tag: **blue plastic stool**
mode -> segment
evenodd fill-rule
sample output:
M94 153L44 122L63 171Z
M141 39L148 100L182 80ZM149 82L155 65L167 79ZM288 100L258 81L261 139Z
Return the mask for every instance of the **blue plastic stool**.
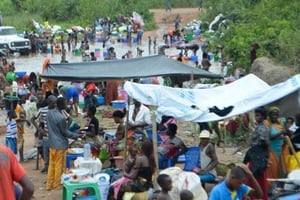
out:
M84 157L83 153L80 153L76 154L67 154L66 159L66 168L71 168L71 161L75 160L79 157Z
M91 200L95 199L98 200L102 200L99 189L98 183L96 182L86 182L72 183L68 181L67 181L63 183L63 192L62 199L65 200L73 200L73 192L76 190L81 189L88 188L92 195L84 197L79 197L75 199L78 199L82 200L85 199Z

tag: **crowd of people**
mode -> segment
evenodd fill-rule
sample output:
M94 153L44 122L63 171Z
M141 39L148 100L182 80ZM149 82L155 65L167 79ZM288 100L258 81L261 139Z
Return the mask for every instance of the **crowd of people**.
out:
M100 94L105 96L105 104L110 105L111 101L119 98L122 81L111 80L99 83L89 82L83 84L67 82L58 83L50 80L40 80L35 73L16 77L14 63L9 61L5 58L1 58L0 66L2 71L1 82L1 90L3 90L4 104L7 114L7 130L5 139L6 147L0 145L0 177L5 177L0 180L1 197L6 200L16 194L17 198L24 199L30 199L34 191L34 186L20 163L24 161L25 126L32 124L35 128L36 147L44 162L44 166L41 172L47 174L46 185L46 191L61 189L61 176L65 169L67 150L69 146L68 138L76 141L80 137L83 141L79 145L90 141L95 145L105 145L98 138L101 133L100 122L96 115L98 103L95 95ZM300 113L294 117L280 118L280 109L276 107L262 108L255 109L255 127L251 136L250 147L245 156L244 163L236 166L231 169L225 178L212 189L209 194L209 199L242 199L246 194L254 198L268 199L272 193L272 186L268 183L267 178L283 178L294 169L298 168L290 149L300 153L300 128L292 128L300 125ZM156 168L153 143L145 133L152 125L150 108L133 98L133 104L129 106L127 110L116 110L112 113L112 117L117 126L114 139L105 142L109 153L110 167L116 167L113 158L117 155L127 155L126 146L128 146L128 155L125 161L121 176L115 178L109 191L109 199L122 199L126 192L138 193L147 191L153 187L153 178ZM202 184L215 182L217 175L218 158L216 152L216 145L210 140L212 129L209 125L201 129L199 146L201 150L199 157L201 163L190 170L198 176ZM171 160L171 166L176 165L179 156L185 154L189 148L181 138L177 136L178 128L175 119L169 116L159 124L159 130L163 131L166 137L158 146L158 161L166 157ZM172 189L172 182L169 175L161 174L156 177L162 191L154 192L150 199L171 199L169 193ZM80 128L73 119L81 116L78 108L80 93L84 99L85 128ZM211 65L208 53L209 49L206 44L201 46L203 52L202 61L202 68L207 71ZM175 31L164 36L166 43L160 48L169 48L169 43L178 32L180 20L175 19ZM67 50L65 51L64 40L61 36L62 46L62 62L66 62L66 51L71 51L71 43L75 42L76 38L70 35L67 41ZM117 56L113 48L109 43L110 34L107 34L104 45L108 48L107 60L116 59ZM188 45L181 49L181 56L191 49L195 56L199 48L199 45ZM180 199L189 200L194 198L191 191L183 189L180 193ZM33 105L33 112L30 119L25 111L24 105L28 102ZM233 106L225 113L214 106L209 111L222 116L231 111ZM82 53L89 49L87 37L83 39L80 49ZM148 37L149 50L156 47L156 38ZM122 58L133 58L132 52L130 49ZM166 11L171 10L170 1L166 1ZM140 43L142 39L142 30L137 29ZM128 114L128 126L125 126L125 118ZM137 49L138 56L142 56L141 49ZM289 146L285 140L290 140L293 146ZM164 54L164 50L158 49L159 54ZM163 163L162 168L169 167ZM128 132L126 139L124 133ZM22 192L18 189L22 186Z

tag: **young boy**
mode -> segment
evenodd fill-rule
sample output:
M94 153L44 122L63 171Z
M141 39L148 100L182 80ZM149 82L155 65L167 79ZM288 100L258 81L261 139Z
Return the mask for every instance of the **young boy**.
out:
M157 178L157 182L161 188L162 191L157 195L157 199L160 200L172 200L171 196L168 194L169 190L170 192L172 188L172 180L170 176L166 174L160 174Z
M15 118L16 118L16 113L12 110L11 110L7 112L8 117L6 121L7 129L6 137L5 138L6 142L6 146L10 148L15 155L17 155L17 150L18 152L17 145L17 136L18 138L17 126Z
M188 190L182 190L180 194L180 200L193 200L194 198L194 196L192 192Z
M253 196L257 198L262 198L263 195L260 187L253 175L247 166L243 164L240 164L240 165L233 168L227 176L225 180L213 188L209 196L209 200L239 200L246 196ZM248 179L246 178L248 178L253 184L253 189L243 183Z

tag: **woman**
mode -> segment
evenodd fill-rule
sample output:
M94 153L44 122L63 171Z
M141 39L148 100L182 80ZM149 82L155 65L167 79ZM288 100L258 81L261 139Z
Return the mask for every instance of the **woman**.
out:
M153 152L153 143L149 140L144 140L142 144L141 149L142 150L141 155L137 156L134 167L130 170L130 173L124 172L123 176L128 178L132 180L132 182L123 184L120 189L117 200L122 199L125 192L135 192L135 193L148 191L147 190L151 187L152 187L152 175L154 174L155 170L155 162Z
M89 106L87 112L87 116L85 119L85 128L80 130L80 134L83 134L85 137L81 140L74 141L71 145L71 147L78 147L82 148L86 143L92 143L95 148L100 148L100 147L102 143L96 136L98 135L99 129L99 121L96 117L95 115L96 113L96 107L94 106ZM94 156L98 155L100 150L96 149L98 150L96 152L92 152Z
M97 89L96 85L94 85L96 84L92 82L88 82L87 81L86 86L83 92L84 100L84 107L83 111L86 112L88 107L93 106L95 107L97 99L96 101L94 95L96 93Z
M268 109L268 117L269 118L264 121L265 124L268 128L270 132L270 140L269 157L269 161L271 164L270 168L268 168L267 173L267 177L270 178L279 178L282 176L281 153L281 149L282 147L285 130L285 120L280 118L279 117L279 113L280 111L278 107L273 106Z
M184 143L180 138L176 136L177 132L177 125L175 124L169 124L168 127L166 134L167 134L168 138L163 141L158 148L158 153L159 163L161 159L165 157L169 157L170 158L172 162L172 166L174 166L179 156L179 155L184 154L187 150L188 149ZM162 163L163 167L162 165L160 168L164 168L165 163Z
M88 106L87 116L85 121L85 125L86 129L85 128L84 133L87 135L85 136L96 137L94 136L98 135L99 127L99 121L96 117L95 115L96 113L96 107L94 106L90 106L89 108Z
M251 148L248 150L244 159L244 163L249 165L249 169L250 169L261 188L263 192L263 198L264 200L268 200L268 191L267 172L269 152L268 152L270 140L269 136L270 134L269 130L264 123L264 119L265 120L267 116L267 112L266 111L263 107L258 107L260 108L255 109L255 118L256 126L251 138L251 143L250 141ZM251 186L252 186L250 182L249 184Z

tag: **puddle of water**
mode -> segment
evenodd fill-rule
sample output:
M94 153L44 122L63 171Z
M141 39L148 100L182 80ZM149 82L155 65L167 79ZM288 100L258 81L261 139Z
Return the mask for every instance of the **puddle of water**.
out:
M12 57L8 60L15 61L16 71L26 71L28 75L31 72L37 72L41 73L42 66L44 59L48 57L52 63L60 63L61 58L61 54L38 54L36 55L24 56L16 57ZM132 50L134 57L137 57L137 52L136 48L139 47L144 50L143 56L155 55L156 54L153 50L153 45L150 53L148 47L148 41L143 41L142 45L138 45L133 43L131 47L126 43L116 43L112 45L115 49L116 54L118 59L121 59L122 55L124 55L128 50ZM95 51L95 49L100 49L100 58L97 58L97 60L104 60L103 55L103 51L107 50L102 48L102 43L95 43L90 45L90 51ZM67 54L67 59L69 63L82 62L82 56L76 56L69 51ZM220 73L220 67L218 62L212 62L212 66L210 67L210 71L214 73ZM166 55L175 55L179 54L180 50L176 49L176 46L165 50ZM199 48L197 55L199 59L199 64L202 56L202 52ZM194 62L188 62L189 65L194 66ZM189 52L189 56L192 54Z

